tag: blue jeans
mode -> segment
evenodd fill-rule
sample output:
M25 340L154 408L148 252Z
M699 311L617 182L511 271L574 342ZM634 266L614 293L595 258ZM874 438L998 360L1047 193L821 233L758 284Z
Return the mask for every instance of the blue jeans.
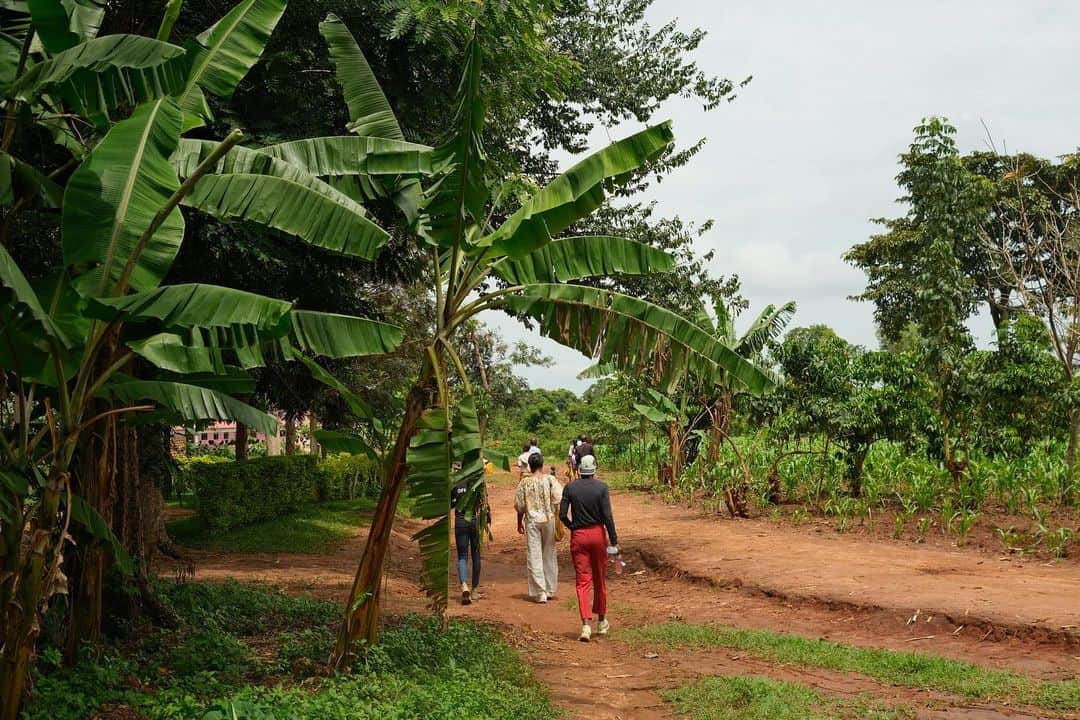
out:
M471 551L472 567L472 587L475 588L479 583L481 567L480 548L480 541L478 529L475 525L469 526L460 525L455 523L455 541L457 552L458 572L459 582L466 583L467 571L467 558Z

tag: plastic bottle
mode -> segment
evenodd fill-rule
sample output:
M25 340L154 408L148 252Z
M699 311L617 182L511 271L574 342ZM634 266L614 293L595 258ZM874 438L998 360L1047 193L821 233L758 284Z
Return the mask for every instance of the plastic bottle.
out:
M621 558L621 552L618 546L608 546L607 550L609 562L609 564L613 564L616 574L622 574L625 564Z

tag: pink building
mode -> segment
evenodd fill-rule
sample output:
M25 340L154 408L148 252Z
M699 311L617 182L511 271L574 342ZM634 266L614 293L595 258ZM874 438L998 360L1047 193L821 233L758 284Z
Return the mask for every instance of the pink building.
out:
M227 445L235 445L236 439L236 423L232 421L216 421L201 429L193 432L187 431L183 428L174 428L174 434L188 434L196 444L211 447L217 447ZM285 421L281 415L274 413L279 422L277 438L284 443L285 433ZM249 442L267 442L267 436L261 432L249 432ZM308 437L298 432L296 441L298 446L306 451L309 446ZM309 420L306 415L295 421L298 429L309 424Z

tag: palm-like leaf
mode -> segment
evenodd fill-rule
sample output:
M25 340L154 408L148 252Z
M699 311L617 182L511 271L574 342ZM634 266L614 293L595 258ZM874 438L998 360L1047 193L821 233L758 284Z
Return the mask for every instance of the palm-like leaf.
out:
M519 258L547 244L552 237L593 212L605 199L605 185L622 180L643 165L656 159L669 147L673 140L673 134L669 122L646 129L614 143L579 162L534 195L496 230L478 243L482 246L492 246L497 253Z
M760 353L767 343L777 338L794 315L797 309L795 301L789 301L778 308L770 303L758 316L747 331L740 337L735 348L736 352L745 357L751 357Z
M481 54L479 45L474 37L466 47L464 68L450 138L435 150L432 157L432 165L442 176L425 194L419 221L419 234L429 244L443 248L462 247L466 246L468 229L484 222L488 190L483 171L484 155L482 140L484 117L484 104L480 89L481 75Z
M102 113L121 104L130 105L143 101L161 98L182 91L186 84L187 64L183 48L142 36L119 34L89 40L34 65L14 84L9 92L21 100L33 102L44 92L56 93L82 114L89 116Z
M492 272L504 280L515 285L521 284L566 282L582 278L618 274L636 275L671 271L674 266L674 259L663 251L633 240L610 236L582 236L557 239L520 259L506 258L492 265Z
M230 98L238 84L260 57L270 36L284 12L286 0L243 0L225 16L188 45L190 68L185 89L179 103L186 113L206 117L205 101L200 101L199 87L221 98Z
M767 374L698 327L675 313L642 300L605 290L573 285L539 284L526 287L519 295L509 297L507 304L513 311L531 316L538 321L541 333L569 347L573 347L601 362L611 363L620 370L637 371L655 366L655 352L666 350L661 386L665 385L693 364L704 364L722 368L755 393L763 392L772 385L772 380Z
M186 420L231 420L240 422L268 435L276 434L278 427L275 418L225 394L206 388L184 383L150 380L132 380L107 383L98 394L117 403L132 404L147 401L171 410Z
M404 136L393 112L357 43L345 25L333 14L329 14L324 22L320 23L320 31L327 43L338 82L342 87L350 118L349 129L360 136L404 140Z
M261 148L259 152L281 160L310 174L321 177L343 177L361 175L386 175L429 174L432 170L431 148L424 145L397 140L372 137L331 136L291 141Z
M96 299L91 303L105 313L104 317L112 317L118 312L124 314L127 321L156 320L167 328L232 328L243 326L264 330L278 330L283 336L288 330L288 314L292 305L288 302L230 288L200 284L180 284L165 286L154 290L118 297Z
M103 18L105 10L102 3L91 0L27 0L27 6L32 16L35 30L43 45L50 53L58 53L73 47L82 41L96 37Z
M62 220L64 261L68 267L93 266L79 279L82 292L101 296L112 290L131 262L130 285L140 291L156 287L168 271L183 240L184 222L179 209L174 209L156 231L148 244L136 255L140 238L150 226L159 210L179 188L178 175L168 159L175 149L181 129L181 112L173 100L164 98L137 108L131 118L115 125L73 174L65 192Z
M243 174L205 175L184 198L183 203L219 218L230 218L247 220L291 234L314 246L347 256L374 259L390 236L367 217L355 202L314 190L308 185L269 175Z
M403 332L399 327L363 318L336 314L299 310L294 310L290 315L292 330L291 339L299 349L324 357L344 358L386 354L395 351L403 339Z
M0 244L0 284L11 293L11 298L4 301L3 307L16 310L14 315L0 320L0 331L12 332L20 323L21 315L28 314L35 326L36 332L59 343L63 347L73 347L74 341L43 307L39 299L13 258L4 247Z
M239 174L264 175L276 177L304 186L308 190L318 193L349 207L356 213L363 215L365 210L348 196L325 182L295 165L258 150L235 146L209 171L216 175ZM194 173L199 166L208 159L218 146L217 142L195 139L181 138L177 150L171 159L181 179L185 179Z
M419 421L417 433L413 436L407 455L409 473L406 487L409 497L413 500L412 511L419 518L435 521L413 535L419 544L423 565L424 585L437 611L445 608L449 567L450 499L450 481L452 469L452 443L447 410L440 408L425 410Z

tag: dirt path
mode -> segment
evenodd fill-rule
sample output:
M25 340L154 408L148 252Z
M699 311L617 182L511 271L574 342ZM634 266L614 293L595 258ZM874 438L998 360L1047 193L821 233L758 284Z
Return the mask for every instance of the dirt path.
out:
M611 639L584 644L575 641L579 625L567 542L560 545L560 587L557 599L542 606L527 600L522 539L515 533L511 483L504 475L491 484L494 541L485 546L483 578L478 600L469 607L451 604L451 613L498 624L551 691L555 701L577 718L600 720L669 718L671 714L658 692L709 674L762 674L803 683L833 694L868 692L886 701L910 704L926 718L1071 717L1008 707L984 706L892 687L842 674L773 666L725 651L646 653L618 641L618 629L673 619L784 631L862 646L931 653L1025 672L1048 679L1080 676L1080 648L1066 626L1080 624L1080 569L1070 565L1053 567L991 560L974 554L875 542L851 536L779 527L764 521L713 520L636 495L616 495L614 506L623 548L630 562L626 574L612 581L610 614L615 631ZM341 599L349 587L363 537L349 540L336 555L193 555L197 579L236 577ZM415 585L417 566L414 546L398 534L392 550L386 605L391 612L423 608L423 600Z

